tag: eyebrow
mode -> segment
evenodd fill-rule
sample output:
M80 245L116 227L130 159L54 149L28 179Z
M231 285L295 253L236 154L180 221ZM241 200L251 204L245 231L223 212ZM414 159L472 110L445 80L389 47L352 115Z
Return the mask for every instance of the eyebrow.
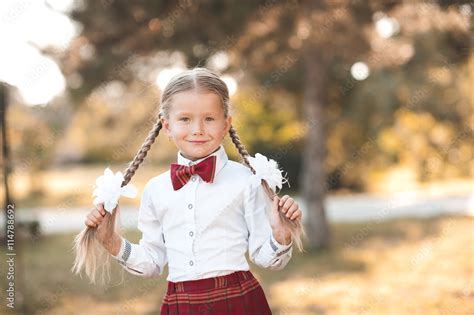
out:
M179 116L188 115L193 115L193 113L189 112L179 112L175 115ZM203 114L205 115L216 115L215 113L207 112L205 113Z

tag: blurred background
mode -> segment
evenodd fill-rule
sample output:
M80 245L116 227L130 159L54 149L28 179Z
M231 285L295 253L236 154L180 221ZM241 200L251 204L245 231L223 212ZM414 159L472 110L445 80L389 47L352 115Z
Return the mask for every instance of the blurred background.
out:
M303 209L306 230L305 253L294 252L292 261L280 272L251 268L261 282L275 314L474 314L473 127L473 4L469 1L430 0L426 1L327 0L315 1L115 1L6 0L0 3L0 93L2 145L1 285L1 314L157 314L165 289L166 278L146 279L126 274L115 264L110 286L95 286L69 272L73 262L72 242L91 207L94 181L108 165L115 171L124 171L155 121L161 92L171 77L185 69L202 66L221 74L231 93L235 128L252 156L258 152L275 159L287 173L291 186L281 191L295 197ZM132 181L141 191L148 180L166 170L176 160L177 148L165 137L160 135ZM135 243L141 238L136 228L138 199L121 199L123 234ZM229 158L239 161L239 155L227 137L225 144ZM15 214L14 241L8 231L8 209ZM14 309L8 306L11 296L12 272L14 276Z

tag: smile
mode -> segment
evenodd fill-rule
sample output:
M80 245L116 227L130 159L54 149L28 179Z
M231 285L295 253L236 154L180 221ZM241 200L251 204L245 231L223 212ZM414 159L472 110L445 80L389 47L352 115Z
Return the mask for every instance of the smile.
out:
M203 144L207 142L208 141L189 141L190 143L195 144Z

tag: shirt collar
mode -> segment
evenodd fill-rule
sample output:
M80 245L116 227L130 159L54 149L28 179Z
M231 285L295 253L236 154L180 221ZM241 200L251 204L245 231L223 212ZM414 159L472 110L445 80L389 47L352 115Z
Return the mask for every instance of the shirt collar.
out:
M178 151L177 158L177 163L179 164L188 166L197 164L203 160L211 156L215 155L216 157L216 161L215 174L216 174L221 170L228 160L228 157L224 148L223 145L220 145L219 149L216 151L206 156L195 161L190 160L184 157L181 153L181 151Z

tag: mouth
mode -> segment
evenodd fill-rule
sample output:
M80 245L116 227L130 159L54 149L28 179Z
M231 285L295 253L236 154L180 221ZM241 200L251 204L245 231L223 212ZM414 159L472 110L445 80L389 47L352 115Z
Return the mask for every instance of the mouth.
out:
M195 144L203 144L207 142L208 141L189 141L190 143Z

